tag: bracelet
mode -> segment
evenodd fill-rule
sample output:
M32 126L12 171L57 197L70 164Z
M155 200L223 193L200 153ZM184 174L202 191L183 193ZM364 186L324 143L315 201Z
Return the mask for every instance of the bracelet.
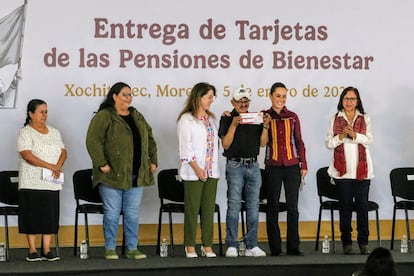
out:
M268 129L270 127L268 126L263 125L264 130L265 129Z

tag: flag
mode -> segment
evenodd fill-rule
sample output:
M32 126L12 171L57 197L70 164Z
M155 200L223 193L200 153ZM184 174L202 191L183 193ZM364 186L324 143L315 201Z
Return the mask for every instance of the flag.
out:
M19 69L14 76L12 81L8 87L9 88L5 88L3 83L0 78L0 82L1 80L0 87L0 108L7 107L7 104L9 100L12 96L15 96L15 93L17 88L17 84Z
M0 19L0 68L5 66L5 65L18 63L20 56L21 49L22 35L24 12L24 5L20 6L22 7L17 8L12 12L4 17Z
M25 1L25 4L17 8L7 15L0 19L0 108L15 108L17 96L18 79L20 79L20 63L23 35L25 8L27 1Z

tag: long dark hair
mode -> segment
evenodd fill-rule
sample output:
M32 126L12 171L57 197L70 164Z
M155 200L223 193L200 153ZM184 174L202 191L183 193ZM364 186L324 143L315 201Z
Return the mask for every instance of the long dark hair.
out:
M285 85L286 84L284 84L280 82L277 82L273 84L270 89L270 93L271 95L275 92L276 88L282 88L287 89Z
M200 105L200 98L208 93L209 90L213 90L214 96L216 96L216 88L212 85L207 83L201 82L196 84L195 84L191 91L190 95L187 99L185 105L183 109L180 113L177 120L179 120L183 114L189 112L194 116L196 116L196 113ZM210 117L215 118L214 114L208 110L207 109L207 113Z
M364 269L364 275L371 276L396 276L395 265L391 252L388 249L381 247L376 247L371 253L368 257Z
M361 114L365 114L361 98L360 99L360 94L357 88L349 86L344 89L341 94L340 97L337 107L338 112L343 110L343 100L348 91L352 91L356 94L357 100L357 104L356 108Z
M38 106L43 104L47 105L48 104L44 101L40 99L34 99L30 100L27 106L26 116L26 120L25 121L24 126L28 125L31 121L31 117L29 116L29 112L34 113L36 110Z
M117 95L119 94L121 90L125 87L132 88L127 84L122 82L118 82L111 86L111 87L107 95L107 96L104 100L100 105L98 111L100 111L104 109L109 107L113 107L115 104L113 97L114 94Z

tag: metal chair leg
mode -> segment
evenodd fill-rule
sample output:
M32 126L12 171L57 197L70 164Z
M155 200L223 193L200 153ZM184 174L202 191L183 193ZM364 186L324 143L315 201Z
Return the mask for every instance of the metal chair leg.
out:
M6 260L9 260L9 238L8 223L8 219L7 214L4 215L5 227L5 233L6 249Z
M54 234L55 238L55 252L56 256L60 256L59 240L59 236L58 232Z
M334 211L333 209L329 210L331 211L331 225L332 241L332 247L333 253L336 253L335 235L334 224Z
M218 226L219 242L220 250L219 248L220 252L220 256L223 256L223 249L222 238L221 221L220 209L218 209L217 214Z
M174 250L173 245L174 247L173 236L173 227L172 218L172 214L169 210L168 215L169 213L169 222L170 234L170 238L171 252L171 256L174 256Z
M318 221L317 228L316 238L315 247L315 251L318 251L319 243L320 230L321 224L322 207L323 206L320 206L319 211Z
M85 236L86 242L88 246L88 248L90 248L89 235L88 219L87 213L85 211L84 215L85 227Z
M75 210L75 222L74 237L73 254L75 257L77 254L77 250L78 234L78 214L79 216L78 210Z
M381 245L380 230L380 228L379 213L377 208L376 213L376 220L377 236L377 246L380 247Z
M408 211L405 207L405 212L406 228L407 233L408 247L408 251L411 252L412 252L411 242L410 229L409 221L408 216Z
M242 232L242 236L244 237L246 233L245 228L245 213L242 207L241 212L241 222Z
M160 207L159 212L158 227L157 236L157 240L156 255L160 255L160 241L162 221L162 207Z
M391 238L391 244L390 249L393 250L394 248L394 242L395 232L395 228L396 212L396 207L394 204L393 213L392 227Z

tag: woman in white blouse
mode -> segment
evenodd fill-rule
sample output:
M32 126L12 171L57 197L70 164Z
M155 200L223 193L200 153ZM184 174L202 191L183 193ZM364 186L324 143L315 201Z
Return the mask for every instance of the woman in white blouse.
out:
M186 103L178 118L178 125L177 132L179 143L179 153L181 162L180 175L184 182L184 201L185 205L184 232L184 240L186 257L190 258L194 258L198 256L195 250L197 222L198 215L200 212L201 232L202 245L200 249L202 256L211 257L217 257L212 248L214 215L217 185L219 176L218 161L218 134L214 114L209 111L210 107L216 95L216 91L215 87L207 83L198 83L193 87L190 95L187 99Z
M333 151L333 159L328 170L329 175L333 178L337 188L340 206L340 228L344 254L353 254L352 241L351 237L352 231L351 223L352 217L352 213L355 207L357 215L357 228L358 234L357 239L361 254L369 254L368 243L369 230L368 227L368 198L370 181L373 177L373 170L372 161L369 149L373 139L370 117L365 113L358 89L353 87L346 87L341 94L337 108L338 112L332 117L329 123L327 136L325 140L326 146Z
M33 99L28 103L27 110L27 117L24 126L21 130L17 142L17 150L20 154L19 183L19 211L18 220L19 232L26 234L29 247L29 253L25 260L30 261L38 261L43 260L52 261L59 260L59 256L55 256L50 250L51 234L57 234L59 227L59 192L62 188L62 167L67 157L67 154L63 143L60 132L56 129L46 124L48 113L47 104L43 100L37 99ZM41 233L42 237L43 252L38 253L36 247L36 235ZM49 179L44 179L47 174Z

